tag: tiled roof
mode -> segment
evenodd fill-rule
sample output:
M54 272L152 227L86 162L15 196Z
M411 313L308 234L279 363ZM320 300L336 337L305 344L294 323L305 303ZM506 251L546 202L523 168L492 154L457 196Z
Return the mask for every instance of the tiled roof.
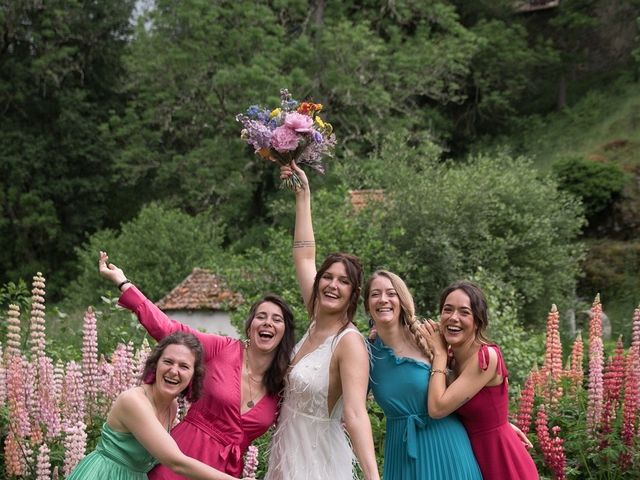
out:
M366 205L368 201L372 200L377 201L382 201L384 198L384 189L366 189L362 190L349 190L350 200L355 210L358 211Z
M225 285L224 280L212 273L208 270L199 268L194 268L191 274L187 277L168 294L156 303L159 308L165 310L200 310L204 309L219 310L235 307L243 301L242 296L229 290Z

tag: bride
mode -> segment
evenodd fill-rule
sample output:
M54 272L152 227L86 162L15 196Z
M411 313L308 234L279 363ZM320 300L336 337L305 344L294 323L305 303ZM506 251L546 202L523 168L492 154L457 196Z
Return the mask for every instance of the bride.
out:
M311 320L307 332L295 347L277 427L272 440L268 470L265 480L354 480L354 452L366 480L379 480L370 423L366 407L366 399L369 376L369 361L364 339L352 322L356 311L363 277L361 264L355 256L341 253L330 254L316 272L315 245L312 223L309 185L305 173L292 162L291 166L281 167L281 177L286 178L295 170L303 185L296 193L296 218L293 248L293 256L301 292Z

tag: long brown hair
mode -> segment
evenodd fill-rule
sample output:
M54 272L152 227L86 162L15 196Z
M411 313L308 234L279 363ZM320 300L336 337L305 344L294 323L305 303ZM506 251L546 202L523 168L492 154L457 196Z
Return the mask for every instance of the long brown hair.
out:
M245 323L245 335L249 336L249 330L252 322L260 305L266 302L272 303L276 305L281 309L285 326L284 334L282 339L276 349L275 355L263 377L262 383L269 394L276 394L281 392L284 386L284 379L289 365L291 353L295 344L295 325L293 312L287 302L277 295L273 294L267 294L257 301L252 305L247 319Z
M456 290L462 290L469 298L475 326L476 326L476 333L475 338L482 343L491 343L489 339L485 336L485 332L488 326L488 307L486 299L481 289L475 284L469 281L461 280L453 283L446 287L442 292L440 296L439 311L442 312L446 299L449 295Z
M363 268L359 260L356 256L344 253L332 253L326 257L316 274L313 286L309 307L309 315L314 316L316 312L319 292L318 292L320 280L326 271L335 263L342 263L345 267L346 273L352 287L352 291L350 296L346 314L348 322L353 322L357 308L363 279Z

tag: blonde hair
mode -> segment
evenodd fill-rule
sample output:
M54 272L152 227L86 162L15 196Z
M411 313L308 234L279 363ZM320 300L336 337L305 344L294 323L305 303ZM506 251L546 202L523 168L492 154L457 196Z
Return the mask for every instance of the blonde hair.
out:
M416 345L428 356L432 355L430 351L426 350L416 330L416 324L421 322L415 314L415 306L413 298L405 282L395 273L385 270L376 270L369 278L366 283L363 294L364 300L365 312L370 316L368 301L373 280L378 277L384 277L389 279L398 296L401 309L400 316L400 325L408 326Z

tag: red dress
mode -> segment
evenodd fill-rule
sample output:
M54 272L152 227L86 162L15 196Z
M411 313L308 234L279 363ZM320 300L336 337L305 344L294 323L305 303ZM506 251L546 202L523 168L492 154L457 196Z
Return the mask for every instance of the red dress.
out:
M241 341L227 337L201 333L169 318L151 302L136 287L131 287L120 296L119 304L135 313L141 323L152 337L158 340L176 331L190 332L198 337L204 348L204 361L206 369L202 394L199 400L192 404L185 418L171 431L171 435L183 453L231 475L240 477L243 467L243 455L252 441L262 435L276 420L279 395L266 395L244 414L240 414L241 396L241 375L244 349ZM184 479L161 464L148 473L149 480Z
M508 422L508 384L507 379L508 373L499 348L495 345L482 345L478 354L478 360L481 368L486 371L489 361L489 348L493 348L498 357L497 373L503 376L504 380L502 384L495 386L485 386L477 394L456 411L467 430L472 446L484 480L531 480L539 478L535 464L521 441Z

